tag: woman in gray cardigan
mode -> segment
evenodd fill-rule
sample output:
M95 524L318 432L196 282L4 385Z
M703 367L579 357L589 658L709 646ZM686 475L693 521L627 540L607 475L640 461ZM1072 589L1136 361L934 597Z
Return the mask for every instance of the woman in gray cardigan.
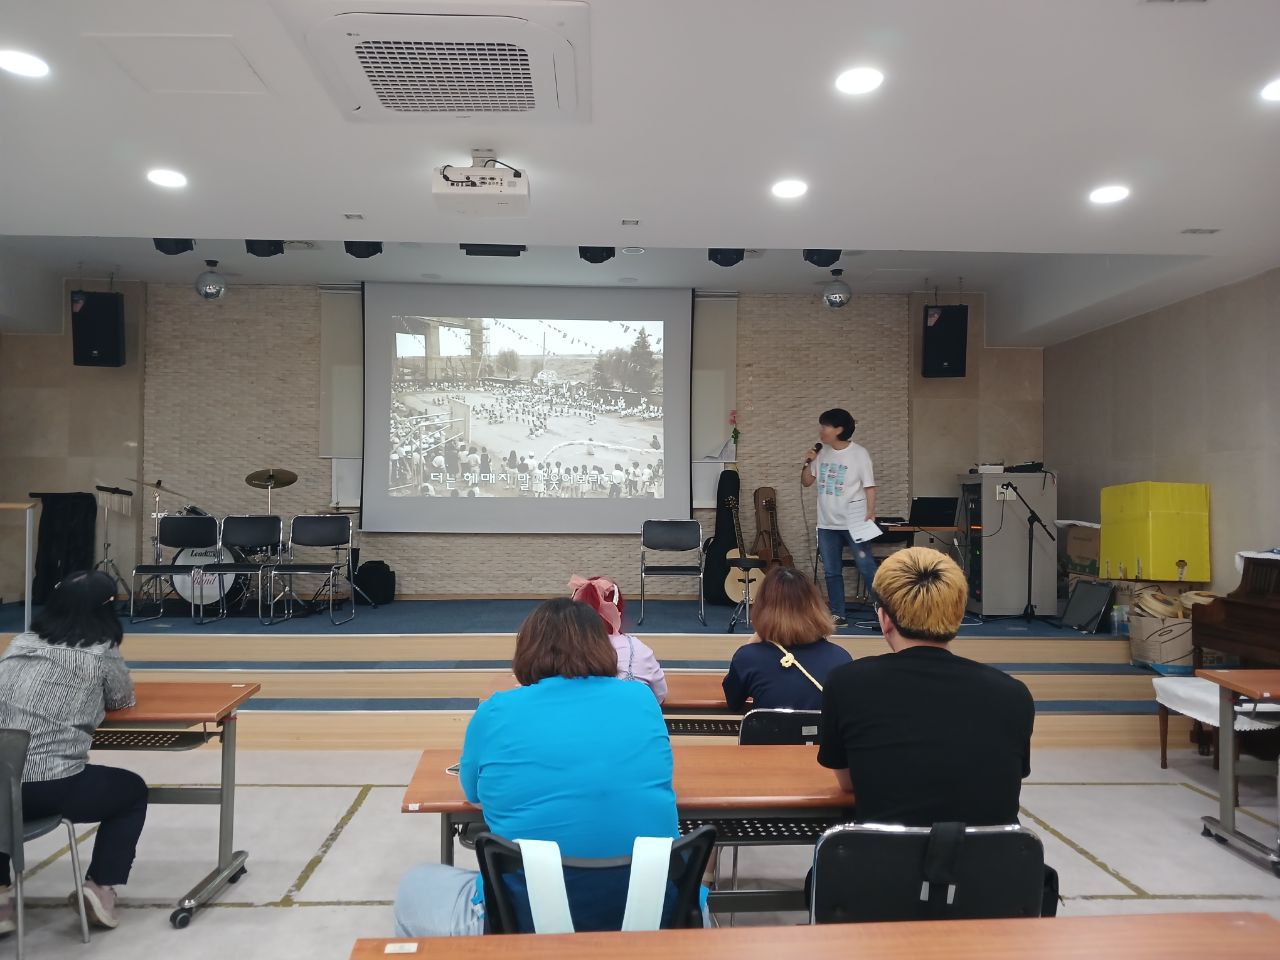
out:
M114 580L102 572L72 574L59 584L27 633L16 635L0 658L0 728L26 730L32 735L23 775L23 815L30 819L58 815L77 823L100 823L83 891L91 922L110 929L118 925L115 885L126 883L147 812L148 785L132 771L87 763L93 735L107 712L134 704L133 684L120 650L122 627L114 611ZM9 857L0 853L0 932L13 929Z

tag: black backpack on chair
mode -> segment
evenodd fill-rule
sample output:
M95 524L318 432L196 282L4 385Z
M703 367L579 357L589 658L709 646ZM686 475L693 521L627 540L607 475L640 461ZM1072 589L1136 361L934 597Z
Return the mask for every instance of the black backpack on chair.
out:
M386 562L379 560L371 560L361 564L355 575L355 584L368 598L372 603L380 606L392 602L395 596L396 578L395 573ZM356 597L358 603L363 604L367 602L357 592Z

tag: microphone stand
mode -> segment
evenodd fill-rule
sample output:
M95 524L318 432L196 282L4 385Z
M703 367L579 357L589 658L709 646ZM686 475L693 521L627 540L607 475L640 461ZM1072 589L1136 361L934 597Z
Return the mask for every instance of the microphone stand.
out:
M1026 604L1021 615L1025 622L1029 623L1033 620L1039 620L1053 625L1055 621L1051 617L1037 615L1032 601L1034 585L1033 581L1035 533L1037 523L1052 542L1056 542L1056 538L1035 510L1022 495L1015 483L1008 481L1000 485L1007 490L1012 490L1028 512L1027 521L1027 581Z

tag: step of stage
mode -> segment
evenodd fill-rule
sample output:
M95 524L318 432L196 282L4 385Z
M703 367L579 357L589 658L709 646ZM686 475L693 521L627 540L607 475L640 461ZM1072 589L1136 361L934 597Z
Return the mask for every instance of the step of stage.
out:
M265 669L258 665L244 665L231 670L194 663L177 670L170 663L157 670L149 662L131 662L136 677L150 681L172 681L243 682L248 678L263 685L259 697L272 699L347 700L373 701L410 699L423 701L420 709L472 709L493 689L497 677L509 674L509 670L427 669L399 668L352 669L349 664L337 668ZM1151 674L1123 666L1124 673L1035 672L1036 665L998 664L1003 669L1026 684L1037 701L1151 701L1153 692ZM724 675L722 669L690 672ZM1068 669L1071 665L1055 664L1046 666ZM437 707L429 701L450 701Z
M460 750L470 711L305 711L245 709L239 718L239 744L247 749L420 749L436 747ZM1139 746L1153 750L1152 763L1158 762L1158 727L1155 715L1041 714L1036 717L1033 748ZM1187 745L1191 724L1186 718L1175 716L1170 719L1170 745L1176 749ZM719 737L674 737L675 742L700 745L722 742Z
M126 634L123 651L129 662L232 664L237 663L378 663L390 669L402 665L421 669L433 664L445 668L467 665L486 666L509 662L514 651L515 634L292 634L284 632L218 633L212 629L208 632ZM1128 664L1130 660L1127 637L1055 636L997 637L960 636L951 645L957 654L988 663L1021 664ZM650 645L663 663L726 662L750 636L742 634L642 634L643 640ZM887 652L883 638L838 636L833 638L857 657ZM7 645L9 636L0 636L0 645Z

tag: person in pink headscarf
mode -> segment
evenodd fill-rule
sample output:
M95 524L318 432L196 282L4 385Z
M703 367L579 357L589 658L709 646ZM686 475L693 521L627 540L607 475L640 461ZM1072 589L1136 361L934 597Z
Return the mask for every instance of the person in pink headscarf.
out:
M667 694L665 675L651 648L633 635L622 632L623 598L617 584L604 577L583 578L575 575L570 580L571 597L592 607L606 624L610 634L610 639L618 656L618 676L623 679L642 681L650 687L659 703L663 702Z

